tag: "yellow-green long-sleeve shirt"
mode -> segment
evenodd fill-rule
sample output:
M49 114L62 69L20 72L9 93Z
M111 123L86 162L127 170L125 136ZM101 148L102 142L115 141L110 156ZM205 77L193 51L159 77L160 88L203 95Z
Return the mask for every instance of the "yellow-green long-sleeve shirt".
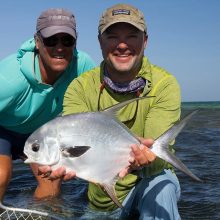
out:
M143 137L156 139L180 119L180 106L181 100L180 93L180 89L175 77L170 74L161 68L151 64L145 56L143 60L141 69L136 77L142 77L146 79L148 83L146 85L140 96L156 96L154 97L141 100L130 104L121 109L118 114L118 119L128 126L131 131L138 136ZM100 110L104 109L118 103L135 97L135 94L123 94L115 93L108 88L100 89L103 81L103 72L104 62L102 62L100 67L95 68L74 79L68 87L64 97L63 110L64 115L75 113L93 111L98 111L98 106L100 106ZM100 187L90 182L88 191L88 195L90 202L91 208L105 211L117 208L112 201ZM115 189L119 201L122 202L134 185L138 182L139 178L136 175L130 174L116 183ZM143 170L143 174L146 176L156 175L169 165L164 161L158 158L154 162Z

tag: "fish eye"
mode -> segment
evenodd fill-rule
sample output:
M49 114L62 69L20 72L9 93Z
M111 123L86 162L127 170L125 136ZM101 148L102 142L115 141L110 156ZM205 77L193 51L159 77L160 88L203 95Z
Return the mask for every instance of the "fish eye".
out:
M40 147L39 143L33 143L32 145L32 149L34 152L38 152L38 151Z

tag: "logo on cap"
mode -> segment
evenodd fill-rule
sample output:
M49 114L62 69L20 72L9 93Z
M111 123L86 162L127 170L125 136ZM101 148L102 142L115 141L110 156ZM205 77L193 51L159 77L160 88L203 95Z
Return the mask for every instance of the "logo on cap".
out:
M123 14L126 15L130 15L130 10L123 9L119 9L117 10L113 10L112 13L113 17L115 15Z

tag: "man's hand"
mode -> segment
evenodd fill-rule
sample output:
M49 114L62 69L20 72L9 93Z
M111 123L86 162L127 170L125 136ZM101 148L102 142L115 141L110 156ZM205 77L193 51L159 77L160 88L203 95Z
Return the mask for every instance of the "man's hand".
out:
M149 149L152 145L154 140L150 139L139 138L139 139L141 143L140 145L135 144L131 146L132 154L132 156L129 161L130 165L124 169L119 173L119 177L122 178L132 171L133 170L137 170L144 166L148 165L156 159L156 155Z
M51 180L55 180L61 178L63 178L64 181L67 181L72 179L76 177L76 173L74 172L70 172L66 173L66 169L63 167L61 167L57 169L52 171L51 167L49 166L39 166L38 170L38 174L45 178L47 177Z

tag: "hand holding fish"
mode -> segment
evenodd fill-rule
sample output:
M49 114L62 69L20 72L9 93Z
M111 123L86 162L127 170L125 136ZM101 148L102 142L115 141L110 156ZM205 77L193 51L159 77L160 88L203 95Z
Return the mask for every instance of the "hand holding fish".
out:
M76 173L71 171L66 173L66 169L64 167L60 167L55 170L52 171L51 167L49 166L39 166L38 171L39 171L39 175L42 175L43 177L47 177L51 180L55 180L61 178L63 178L64 181L67 181L72 179L76 177Z
M141 140L141 145L138 146L137 144L131 145L132 153L133 153L133 157L131 157L129 161L130 165L124 169L119 173L119 177L122 178L132 171L140 169L143 166L145 166L149 164L155 160L156 159L156 155L149 149L152 145L153 144L153 140L151 139L139 138L140 142Z
M132 171L140 169L143 166L149 164L155 160L156 156L153 152L149 149L153 143L153 139L148 139L142 138L140 137L139 139L141 143L142 144L138 146L137 144L131 145L131 149L134 156L130 158L129 162L130 164L129 166L125 168L119 173L119 177L122 178ZM51 180L53 180L58 179L62 177L64 181L67 181L72 179L76 177L76 173L74 172L70 172L66 173L66 169L64 167L60 167L57 169L52 171L51 167L49 166L39 166L39 175L42 175L43 177L47 177Z

